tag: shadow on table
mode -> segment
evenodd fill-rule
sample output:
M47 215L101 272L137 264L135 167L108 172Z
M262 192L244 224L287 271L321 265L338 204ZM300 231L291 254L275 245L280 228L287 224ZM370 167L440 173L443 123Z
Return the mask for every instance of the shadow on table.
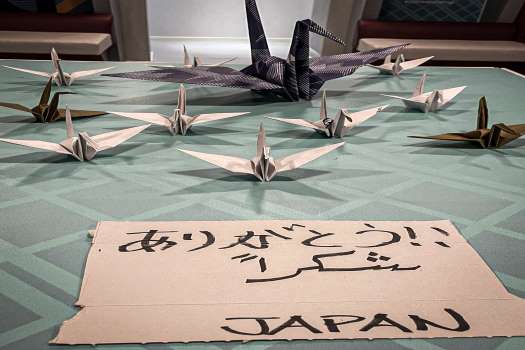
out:
M35 118L31 115L28 113L20 112L20 114L18 115L0 116L0 123L17 123L32 124L36 124Z
M322 176L327 180L331 179L338 180L349 178L365 177L377 175L383 175L390 172L384 171L357 169L331 171L311 169L304 168L296 169L288 173L278 174L269 182L261 182L252 175L243 175L231 174L222 169L216 168L209 169L204 169L180 171L172 172L172 174L194 177L210 180L202 183L192 185L170 193L165 195L180 195L210 193L229 193L239 191L248 191L248 196L256 206L255 210L259 213L262 212L265 196L268 191L278 191L301 196L332 200L339 202L344 202L345 200L312 185L304 184L301 180Z
M259 92L234 89L227 92L213 92L212 89L205 87L192 87L187 94L187 104L201 106L220 106L224 105L231 106L253 106L282 103L285 104L299 102L291 101L281 96L271 92ZM176 105L178 85L173 91L128 98L105 102L108 104L146 105ZM330 96L348 95L348 91L331 91Z
M285 126L290 129L274 132L267 132L267 137L278 138L283 138L288 140L291 139L306 139L325 140L329 141L331 139L323 134L312 129L298 127L296 128ZM283 124L284 123L276 122L275 123ZM278 145L277 143L273 145Z
M328 171L305 169L298 169L286 175L276 175L271 182L261 182L252 175L245 175L229 174L224 169L203 169L172 172L173 174L197 177L211 180L206 182L189 186L178 191L167 194L168 195L176 195L206 193L225 193L237 191L249 191L249 196L256 207L255 209L258 213L262 212L265 195L269 191L279 191L302 196L343 201L343 200L316 188L305 184L299 181L300 180L328 174Z
M407 144L407 146L414 147L420 149L410 152L414 154L443 155L459 156L467 156L478 157L488 155L494 156L502 160L507 157L517 157L521 158L525 157L525 152L518 152L517 150L525 145L525 139L519 139L500 148L484 149L478 145L472 142L464 142L428 141L424 141L417 143Z
M271 132L267 133L267 137L271 137L289 139L308 139L331 140L340 142L345 141L349 141L353 138L363 133L374 129L379 126L360 126L350 130L347 133L343 138L330 138L321 132L318 132L312 129L307 128L298 126L296 128L285 126L290 129L275 132ZM385 142L381 140L377 140L377 142ZM281 124L285 123L275 122Z
M227 105L248 106L286 101L284 99L276 96L269 98L263 97L251 91L246 91L223 94L206 94L206 96L191 96L194 95L199 95L194 92L195 88L188 91L187 104L190 105L203 105L208 106ZM140 105L177 105L177 87L173 91L134 97L105 102L109 104Z
M0 158L0 163L34 164L37 163L52 163L56 164L65 163L83 163L66 154L56 154L49 152L45 152L37 150L33 151L29 150L27 153L8 157ZM143 144L123 144L111 149L106 150L97 154L93 160L113 157L116 158L136 158L134 157L122 157L120 154L131 150L141 146Z
M205 179L216 180L223 182L239 182L252 184L261 182L257 178L249 174L232 174L220 168L211 168L209 169L186 170L171 172L175 174L196 177ZM276 175L270 183L279 182L286 182L304 179L322 175L329 174L329 171L309 169L296 169L288 175ZM222 192L222 190L218 192Z
M75 80L71 86L65 86L59 87L53 84L53 88L58 89L71 89L75 87L94 87L107 88L107 84L121 84L121 81L116 80L112 79L107 79L99 78L96 76L92 76L94 77L89 77ZM35 91L41 91L47 82L47 78L43 77L40 79L37 78L24 80L6 82L5 85L12 85L13 87L6 88L4 89L0 89L0 92L11 92L13 91L28 92L28 87L33 88L39 88Z
M391 113L416 114L420 114L422 118L419 119L426 119L430 117L438 118L444 116L454 116L469 112L476 113L472 110L466 109L456 109L450 108L457 104L456 102L451 102L447 107L440 110L436 112L431 112L425 113L417 109L409 108L403 105L396 105L396 102L392 101L389 106L385 108L382 112Z
M35 150L34 152L30 151L27 153L8 157L0 158L0 163L28 164L47 164L52 163L56 164L65 163L69 163L75 161L74 159L66 155L56 154Z
M241 131L233 129L227 129L204 126L199 126L189 130L186 135L171 135L166 127L157 125L153 125L140 133L143 135L150 135L156 137L164 144L166 148L172 147L178 140L181 146L188 144L219 145L224 145L239 146L239 143L228 141L234 138L235 133L240 133ZM220 135L223 134L230 134L233 136L226 139L210 136L211 135ZM114 131L123 130L119 127L105 128L109 131ZM155 140L148 140L148 142L144 142L144 145L148 145L157 141Z
M0 159L0 163L33 164L44 164L31 173L22 177L17 185L21 186L28 185L32 185L52 180L70 178L83 169L96 169L101 173L103 173L110 177L113 177L112 172L105 169L105 165L117 164L121 162L125 162L131 166L138 157L132 156L128 156L121 154L140 146L139 144L130 144L128 145L123 145L117 149L111 149L99 154L91 161L81 162L67 155L53 154L38 151L29 153ZM89 180L90 176L87 175L83 177L76 176L77 179L84 180Z

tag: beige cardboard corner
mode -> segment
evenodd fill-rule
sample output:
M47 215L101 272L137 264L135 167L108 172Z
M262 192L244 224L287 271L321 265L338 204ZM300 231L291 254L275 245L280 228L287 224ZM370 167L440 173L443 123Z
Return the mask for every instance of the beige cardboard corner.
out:
M271 221L102 222L98 224L86 265L78 303L83 306L76 316L63 323L52 344L86 344L294 339L348 339L525 336L525 301L510 294L489 268L449 221L385 222L284 220Z

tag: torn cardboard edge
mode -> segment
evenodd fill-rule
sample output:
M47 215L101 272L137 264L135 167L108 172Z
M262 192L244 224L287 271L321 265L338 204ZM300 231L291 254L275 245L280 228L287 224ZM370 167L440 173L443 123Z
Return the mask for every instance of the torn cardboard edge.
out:
M95 230L78 301L85 300L81 309L73 318L64 322L51 344L91 344L188 342L313 339L349 339L525 336L525 301L510 294L479 256L449 221L414 222L269 220L260 221L99 222ZM279 235L291 232L278 228L291 229L296 236L290 240L278 241L281 245L299 238L311 228L318 233L328 227L341 247L356 243L356 237L347 233L360 229L364 224L376 227L374 235L401 231L412 225L417 232L418 246L411 245L414 239L406 235L394 246L375 248L384 257L402 252L402 261L414 259L425 268L412 271L336 271L322 274L320 268L284 281L247 285L241 277L246 264L234 265L224 250L207 248L193 253L181 249L184 242L181 238L174 247L149 253L141 250L126 253L118 252L118 246L137 230L159 229L177 233L168 239L178 240L177 234L192 232L200 228L215 233L215 243L222 244L250 227L258 234L269 228ZM293 260L308 251L304 246L297 246L299 254L285 246L271 245L272 239L266 237L270 244L267 251L280 264ZM431 245L435 232L423 232L424 226L446 230L448 247ZM173 270L155 275L159 267L174 266ZM330 245L331 241L317 240L318 245ZM364 239L369 244L381 237ZM136 285L129 283L134 280L147 281ZM381 288L391 293L382 297ZM155 239L161 239L161 234L156 233Z
M262 340L365 339L379 339L459 337L516 336L525 336L524 326L525 302L517 299L499 300L437 301L396 304L387 301L346 303L278 305L272 304L236 304L234 310L228 305L181 305L85 307L71 319L63 323L56 338L50 341L51 344L110 344L119 343L239 341Z

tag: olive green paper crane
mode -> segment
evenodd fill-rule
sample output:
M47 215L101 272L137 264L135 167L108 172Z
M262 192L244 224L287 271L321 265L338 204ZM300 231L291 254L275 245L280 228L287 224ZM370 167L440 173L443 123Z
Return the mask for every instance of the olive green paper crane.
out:
M410 136L408 137L426 139L450 141L465 141L477 143L484 148L498 148L524 135L525 133L525 124L508 125L501 123L494 124L488 129L488 121L489 117L486 99L483 95L479 101L477 128L471 131L460 133L448 133L430 136Z
M60 94L70 94L70 92L55 92L49 103L51 92L52 77L50 78L44 89L39 102L37 106L30 108L16 103L0 102L0 106L25 112L30 113L34 116L37 122L44 123L52 122L66 118L65 117L65 109L58 108ZM97 116L106 114L106 112L96 111L75 110L71 110L72 117L86 117Z

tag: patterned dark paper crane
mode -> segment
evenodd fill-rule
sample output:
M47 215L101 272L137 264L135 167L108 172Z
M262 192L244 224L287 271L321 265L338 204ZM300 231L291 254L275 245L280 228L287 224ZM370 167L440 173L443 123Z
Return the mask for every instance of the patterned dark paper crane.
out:
M49 103L51 91L51 86L53 78L51 77L45 87L42 94L38 105L32 108L27 107L19 104L6 102L0 102L0 107L4 107L30 113L35 117L36 122L45 123L57 121L65 118L65 109L58 108L60 95L65 94L71 94L71 92L55 92ZM73 118L98 116L106 114L106 112L79 110L71 110L70 112Z
M414 138L429 139L433 140L475 142L484 148L498 148L508 143L525 135L525 124L507 125L503 123L494 124L488 129L488 121L489 117L486 99L483 95L479 102L477 128L471 131L458 133L449 133L430 136L408 136Z
M310 19L302 20L296 22L291 45L287 59L282 58L271 55L268 47L266 38L255 0L245 0L247 19L251 49L252 64L239 71L231 68L222 66L214 67L173 68L111 74L105 74L108 76L135 79L228 87L249 89L257 91L269 91L283 95L290 100L295 101L302 99L310 100L318 91L326 81L338 78L352 74L357 68L381 59L404 48L407 44L372 50L367 52L360 52L326 56L309 59L309 32L323 36L344 46L343 41Z

